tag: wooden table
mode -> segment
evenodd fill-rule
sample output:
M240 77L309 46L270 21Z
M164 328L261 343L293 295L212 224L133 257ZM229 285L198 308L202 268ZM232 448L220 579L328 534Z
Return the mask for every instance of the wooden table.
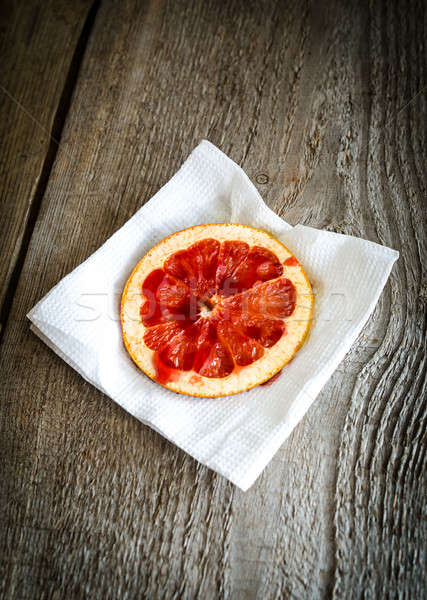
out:
M0 85L2 155L0 237L1 259L1 554L0 595L5 598L114 598L426 598L427 525L426 520L426 269L426 7L423 2L263 1L110 1L10 0L2 10ZM91 254L171 177L200 139L208 138L244 168L270 207L288 221L360 236L398 249L401 255L370 321L314 405L251 489L244 493L135 420L81 378L29 331L26 313L54 284Z

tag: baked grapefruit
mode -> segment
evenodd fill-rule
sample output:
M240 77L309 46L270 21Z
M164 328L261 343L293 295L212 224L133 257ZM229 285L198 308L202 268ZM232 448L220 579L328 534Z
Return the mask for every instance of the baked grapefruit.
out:
M152 379L173 391L194 396L215 397L233 394L247 390L272 378L289 362L301 345L310 326L313 300L311 286L299 262L287 248L266 232L247 226L226 223L194 226L171 235L151 249L138 263L128 280L123 293L121 308L121 321L125 346L137 366Z

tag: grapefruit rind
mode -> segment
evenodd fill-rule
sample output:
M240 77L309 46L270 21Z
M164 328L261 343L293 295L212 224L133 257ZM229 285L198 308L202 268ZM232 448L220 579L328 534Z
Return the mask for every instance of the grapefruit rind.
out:
M246 242L251 246L262 246L273 252L284 266L281 278L285 277L293 283L297 292L295 309L290 317L283 319L286 324L286 332L274 346L265 350L264 355L250 365L235 370L228 376L221 378L210 378L201 376L193 371L180 371L176 380L160 383L165 387L176 392L199 397L214 397L230 395L248 390L269 380L289 362L301 346L309 329L312 317L313 295L310 283L299 262L290 266L283 263L294 255L282 244L268 233L252 227L238 224L222 223L221 224L199 225L174 233L152 248L137 264L126 283L121 302L121 323L125 346L136 365L148 376L156 382L156 370L153 363L154 352L144 342L145 327L141 321L140 311L143 301L141 290L145 278L154 270L162 267L166 259L172 254L180 250L184 250L196 242L208 238L213 238L221 242L228 240L237 240Z

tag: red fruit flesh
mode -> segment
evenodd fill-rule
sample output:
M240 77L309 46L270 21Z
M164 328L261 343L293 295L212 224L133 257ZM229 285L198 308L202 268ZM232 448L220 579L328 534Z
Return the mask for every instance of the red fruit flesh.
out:
M185 371L192 370L197 349L197 342L200 332L200 324L194 323L193 325L189 326L173 337L167 345L159 351L159 356L163 363L170 367Z
M226 241L222 244L218 260L218 265L216 275L216 284L218 292L228 296L227 291L231 289L231 278L236 270L246 258L249 252L249 246L247 243L238 241Z
M200 371L208 358L212 347L217 341L216 323L212 322L208 319L200 319L201 325L200 334L197 343L197 352L193 367L196 372L200 372Z
M183 281L198 297L209 296L215 293L215 279L220 245L217 240L210 239L206 239L195 243L186 250L180 251L175 253L165 261L164 267L166 272L175 277Z
M219 339L209 348L209 351L202 365L196 370L200 375L211 378L220 378L225 377L233 372L234 366L233 359L229 350Z
M280 276L283 272L283 267L274 254L270 251L262 247L254 246L250 251L247 257L238 267L230 279L229 284L229 289L225 295L228 296L247 290L259 282L263 282Z
M154 360L159 382L164 383L175 376L175 370L187 371L192 370L205 377L222 378L258 360L264 353L263 348L271 348L287 332L282 319L288 317L295 308L296 292L292 283L285 278L277 279L283 272L283 267L272 252L260 246L249 248L248 244L238 241L226 241L221 244L215 239L204 239L183 250L174 253L164 262L164 269L157 269L148 275L142 286L144 301L141 310L142 323L147 327L144 337L145 344L155 352Z
M145 333L144 338L145 343L151 350L159 350L171 341L176 335L182 331L182 327L183 326L174 321L164 323L148 328Z
M158 288L164 277L164 271L161 269L156 269L149 274L142 285L142 293L144 300L143 304L141 307L141 316L143 324L148 327L158 324L161 320L161 315L159 303L156 300L156 293Z
M286 266L298 266L299 264L295 256L291 256L285 260L283 264Z
M156 269L146 278L142 286L142 292L144 301L140 311L142 322L147 328L163 322L174 320L184 322L187 320L188 310L191 300L190 289L182 282L165 274L162 269Z
M228 346L236 364L240 366L247 366L260 358L264 353L263 348L253 340L248 337L239 331L228 321L221 321L218 325L218 334Z
M228 375L233 371L234 365L232 357L229 350L218 337L217 328L217 324L206 319L203 319L202 327L198 342L198 349L193 367L196 372L206 377L224 377Z
M165 276L159 285L156 293L156 297L161 308L175 309L178 311L186 312L190 301L190 290L188 286L180 280L170 276L171 275L165 275Z
M242 314L238 312L236 313L230 313L231 320L235 327L249 337L253 339L266 348L269 348L278 342L286 330L285 323L281 320L266 318L255 315L248 315L242 316Z
M196 266L197 279L196 292L199 297L209 297L215 293L216 289L216 283L215 281L217 268L218 256L220 249L220 243L216 240L210 239L206 239L192 245L189 251L192 263Z
M279 318L285 318L291 315L295 308L296 296L296 291L291 281L285 278L257 285L255 288L242 293L228 299L224 303L225 309L239 312L245 315L255 314L268 317Z
M156 351L153 356L153 361L156 372L156 379L160 384L165 384L171 381L178 381L180 372L176 369L174 369L164 364L160 358L158 353Z

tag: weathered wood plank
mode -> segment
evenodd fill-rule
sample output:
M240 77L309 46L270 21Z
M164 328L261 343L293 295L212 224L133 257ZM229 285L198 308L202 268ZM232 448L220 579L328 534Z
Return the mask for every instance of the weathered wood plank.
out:
M387 321L381 336L379 349L360 371L352 392L340 446L337 479L335 524L337 533L336 542L339 551L335 584L335 594L342 597L347 589L354 589L368 598L389 597L413 598L426 596L427 524L423 517L427 489L426 466L426 298L425 289L427 172L425 168L426 150L426 39L422 24L425 18L420 4L415 3L408 8L401 3L377 5L373 3L365 19L367 34L361 41L361 52L371 59L364 65L365 75L363 88L365 109L351 129L364 128L361 162L366 164L360 201L380 241L398 247L402 256L391 278L391 284L383 300L383 311L376 314ZM350 568L349 559L358 563L359 569Z
M421 597L426 590L424 562L427 537L419 506L425 492L425 409L421 386L425 385L425 280L424 261L425 141L426 96L416 92L426 85L423 5L413 5L409 11L380 2L359 7L331 1L327 5L292 3L226 3L219 12L217 2L139 3L103 3L98 15L22 275L0 356L7 401L1 417L6 532L1 541L4 595L12 598L55 597L313 598L324 597ZM183 159L202 137L207 137L244 166L269 204L289 220L363 236L399 249L403 256L370 322L314 406L253 487L245 494L140 424L83 381L29 332L24 313L56 282L91 253L176 171Z
M44 183L56 149L57 138L60 134L59 128L54 126L55 114L60 122L63 116L58 113L61 96L64 89L75 49L91 4L90 0L82 0L78 2L34 0L2 3L0 38L0 108L2 116L0 123L0 143L2 150L0 185L1 208L0 215L0 305L1 309L15 267L19 270L19 258L28 222L35 219L42 191L40 187ZM0 328L8 310L8 305L0 315Z

